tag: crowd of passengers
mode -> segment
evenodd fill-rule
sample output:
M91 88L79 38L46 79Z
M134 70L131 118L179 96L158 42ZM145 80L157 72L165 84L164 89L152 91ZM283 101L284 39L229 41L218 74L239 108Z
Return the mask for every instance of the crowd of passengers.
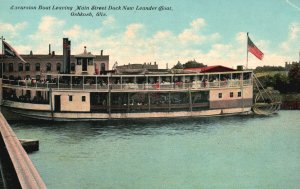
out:
M31 103L40 104L48 104L49 102L49 100L43 98L42 96L36 95L32 98L31 98L30 94L26 94L18 96L16 95L15 91L10 91L4 90L3 93L3 99L5 100L9 100L19 102Z
M175 86L181 86L184 84L199 84L205 87L209 84L207 83L215 84L220 82L224 84L231 82L232 83L239 82L240 78L232 78L223 77L219 79L218 77L210 77L208 81L208 79L203 77L201 80L196 80L192 79L183 81L182 78L174 79L171 83L170 80L166 80L162 79L160 83L157 78L149 79L147 83L145 80L139 80L141 79L134 80L134 78L124 79L123 79L121 84L121 78L115 78L113 77L109 79L105 78L99 78L98 76L97 80L97 84L101 86L107 86L109 82L109 84L116 84L116 85L120 84L124 85L129 84L147 84L155 86L166 85L171 84ZM72 83L72 85L79 85L88 84L92 85L96 84L96 78L94 77L85 77L84 81L82 77L72 77L72 81L71 81L70 77L64 76L63 76L58 80L57 78L47 79L39 79L39 80L28 77L23 79L20 77L15 78L11 78L4 80L4 83L7 82L10 84L17 85L23 85L32 86L44 84L46 85L49 84L53 84L58 85L58 83L62 85L62 84L69 85Z

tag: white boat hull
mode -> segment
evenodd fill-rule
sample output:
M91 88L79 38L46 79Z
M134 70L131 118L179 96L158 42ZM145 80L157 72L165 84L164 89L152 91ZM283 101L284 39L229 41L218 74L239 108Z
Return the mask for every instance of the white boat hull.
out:
M2 111L8 120L33 119L51 120L58 121L75 121L80 120L84 121L97 120L120 119L131 119L154 118L167 118L190 117L199 117L222 116L235 115L248 114L252 114L251 107L239 108L215 109L211 110L191 111L166 112L154 112L132 113L102 113L80 112L61 112L41 111L31 110L25 109L6 107L1 107Z

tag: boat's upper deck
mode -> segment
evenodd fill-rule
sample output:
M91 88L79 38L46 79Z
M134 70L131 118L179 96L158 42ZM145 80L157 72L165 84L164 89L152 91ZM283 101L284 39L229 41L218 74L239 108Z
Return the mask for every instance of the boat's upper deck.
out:
M168 91L177 90L207 90L213 88L232 88L252 85L252 71L232 71L228 72L197 73L173 74L155 74L133 75L119 75L115 74L103 75L85 75L63 74L45 74L47 79L38 81L32 78L28 78L24 80L19 80L3 79L3 87L10 88L22 88L46 91L50 90L73 90L96 91L131 91L164 90Z

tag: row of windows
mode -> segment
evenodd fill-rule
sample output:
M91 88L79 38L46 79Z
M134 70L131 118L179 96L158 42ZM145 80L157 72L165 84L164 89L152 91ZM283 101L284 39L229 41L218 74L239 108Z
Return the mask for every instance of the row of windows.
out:
M18 71L32 71L30 69L30 65L29 63L25 63L25 70L24 69L24 65L23 63L19 63L18 66ZM13 63L9 63L8 66L8 70L9 72L13 72L14 70ZM47 63L46 66L46 71L52 71L52 65L51 63ZM41 69L40 63L36 63L35 66L35 71L40 71ZM60 71L61 69L61 63L57 63L56 66L56 71ZM70 68L71 71L75 71L75 63L71 63ZM105 63L102 63L101 66L101 70L105 70ZM3 64L4 70L6 70L5 67L6 64Z
M73 101L73 96L71 95L69 95L69 101ZM86 96L82 96L82 102L85 102L86 100Z
M30 71L30 65L29 63L25 63L25 70L24 69L24 64L20 63L18 65L18 71L26 71ZM9 63L8 67L8 71L11 72L15 71L14 70L13 65L13 63ZM46 71L52 71L52 65L51 63L47 63L46 66ZM35 66L35 71L40 71L41 69L40 63L36 63ZM61 69L61 63L57 63L56 66L56 71L60 71ZM71 71L75 71L75 63L71 63ZM6 65L4 63L3 67L4 66ZM4 69L5 71L5 67L4 67Z
M232 92L230 92L230 98L233 98L234 97L234 93ZM241 97L241 92L238 92L237 95L237 97ZM222 98L222 93L219 93L218 96L220 98Z

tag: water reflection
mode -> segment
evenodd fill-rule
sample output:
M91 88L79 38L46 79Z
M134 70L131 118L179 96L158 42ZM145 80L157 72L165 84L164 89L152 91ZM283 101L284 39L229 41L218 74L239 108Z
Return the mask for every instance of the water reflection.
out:
M41 131L45 133L53 133L59 135L61 140L69 139L73 139L77 141L99 136L104 137L116 136L121 137L128 137L136 135L152 136L153 135L182 135L194 133L207 133L216 132L218 128L227 126L234 127L239 127L244 126L246 121L253 118L260 119L268 119L268 117L240 116L230 116L226 117L216 117L194 118L150 119L120 120L91 121L89 122L58 122L44 121L16 122L10 123L15 131L26 129L27 130Z

